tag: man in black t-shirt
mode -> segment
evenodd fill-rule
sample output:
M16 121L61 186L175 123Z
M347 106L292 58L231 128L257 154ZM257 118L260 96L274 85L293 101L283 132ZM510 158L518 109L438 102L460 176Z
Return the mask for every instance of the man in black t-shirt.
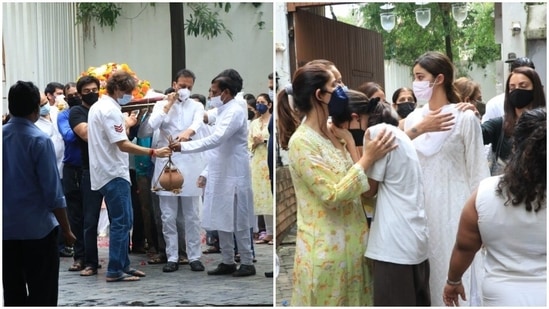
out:
M99 191L92 191L91 186L89 166L88 135L88 115L90 107L98 100L100 83L97 78L90 76L82 76L77 83L77 91L80 95L82 99L82 104L71 108L69 116L69 123L71 128L77 136L81 148L82 164L82 174L81 187L83 199L84 229L85 268L80 273L81 276L89 276L97 274L97 268L101 267L98 261L97 234L97 229L100 213L103 196Z

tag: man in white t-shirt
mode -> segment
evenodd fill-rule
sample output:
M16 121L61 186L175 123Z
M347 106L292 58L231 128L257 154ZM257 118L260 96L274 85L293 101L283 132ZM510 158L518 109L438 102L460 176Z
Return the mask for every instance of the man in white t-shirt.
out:
M128 252L129 244L129 234L133 224L133 216L131 200L131 185L129 173L129 160L128 153L164 157L171 155L171 150L167 147L156 149L142 147L132 143L128 139L126 129L126 122L130 125L136 125L137 119L126 119L121 110L121 105L127 105L132 99L132 92L136 85L136 81L129 73L122 71L116 71L107 81L107 94L90 108L88 120L88 137L91 189L100 192L104 196L110 218L109 261L106 276L106 282L129 281L136 281L145 276L144 272L131 268Z

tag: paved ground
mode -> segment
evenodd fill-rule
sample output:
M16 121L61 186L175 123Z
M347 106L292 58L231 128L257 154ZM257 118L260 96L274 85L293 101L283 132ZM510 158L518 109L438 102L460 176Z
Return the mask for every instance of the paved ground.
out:
M61 258L59 286L59 306L160 306L164 307L187 306L273 306L273 278L266 278L264 273L273 270L273 245L255 245L257 263L255 263L257 274L253 276L241 278L235 278L231 276L207 276L206 271L214 269L221 260L221 254L213 254L203 255L202 260L207 270L202 272L192 272L188 265L181 265L178 271L171 273L162 272L163 264L149 265L145 262L149 259L146 254L130 254L131 266L145 272L147 276L136 282L126 282L106 283L105 274L108 261L108 249L103 238L100 242L99 255L101 267L97 276L83 277L77 272L69 272L68 269L72 263L72 258Z
M295 244L296 227L294 226L288 235L284 239L281 244L277 249L277 253L279 260L279 265L280 265L278 278L276 280L276 299L275 306L288 306L290 305L292 290L292 271L294 262Z

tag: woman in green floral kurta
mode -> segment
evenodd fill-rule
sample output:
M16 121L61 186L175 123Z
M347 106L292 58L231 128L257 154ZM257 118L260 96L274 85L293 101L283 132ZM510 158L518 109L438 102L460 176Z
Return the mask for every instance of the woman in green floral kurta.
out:
M265 220L266 230L267 234L265 238L255 243L267 243L272 244L273 236L273 199L270 185L269 172L267 161L267 142L270 135L267 126L270 120L272 103L267 94L260 94L257 98L256 108L261 116L252 121L249 127L248 142L248 147L252 153L252 157L250 161L254 204L254 212L256 216L263 215Z
M361 204L360 194L369 190L368 180L364 171L374 162L393 148L390 135L383 134L374 140L365 144L363 155L354 164L347 149L354 149L354 141L349 131L326 126L329 109L333 114L347 112L340 106L349 103L329 67L321 64L307 64L296 71L292 84L292 90L288 87L278 95L278 129L282 137L281 146L285 146L285 137L292 133L289 143L289 165L297 201L297 230L296 249L293 273L293 285L292 306L372 306L372 281L369 267L364 254L367 245L368 229L365 213ZM289 107L288 94L292 95L295 106L305 118L294 133L295 120L285 116L292 114L281 110Z

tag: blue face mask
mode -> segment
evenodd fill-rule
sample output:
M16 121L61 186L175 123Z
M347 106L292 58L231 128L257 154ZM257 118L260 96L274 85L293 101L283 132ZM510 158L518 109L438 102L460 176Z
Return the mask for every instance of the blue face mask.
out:
M49 103L46 103L46 104L40 107L40 114L41 116L45 116L49 114L50 112L50 107Z
M262 115L266 113L268 109L267 105L263 104L256 104L256 109L258 112L258 113Z
M124 94L122 98L118 98L117 101L121 106L126 105L132 100L132 95L128 94Z
M328 106L329 114L332 118L342 122L345 121L349 121L351 118L351 114L349 108L349 100L344 90L340 85L331 93L331 97Z

